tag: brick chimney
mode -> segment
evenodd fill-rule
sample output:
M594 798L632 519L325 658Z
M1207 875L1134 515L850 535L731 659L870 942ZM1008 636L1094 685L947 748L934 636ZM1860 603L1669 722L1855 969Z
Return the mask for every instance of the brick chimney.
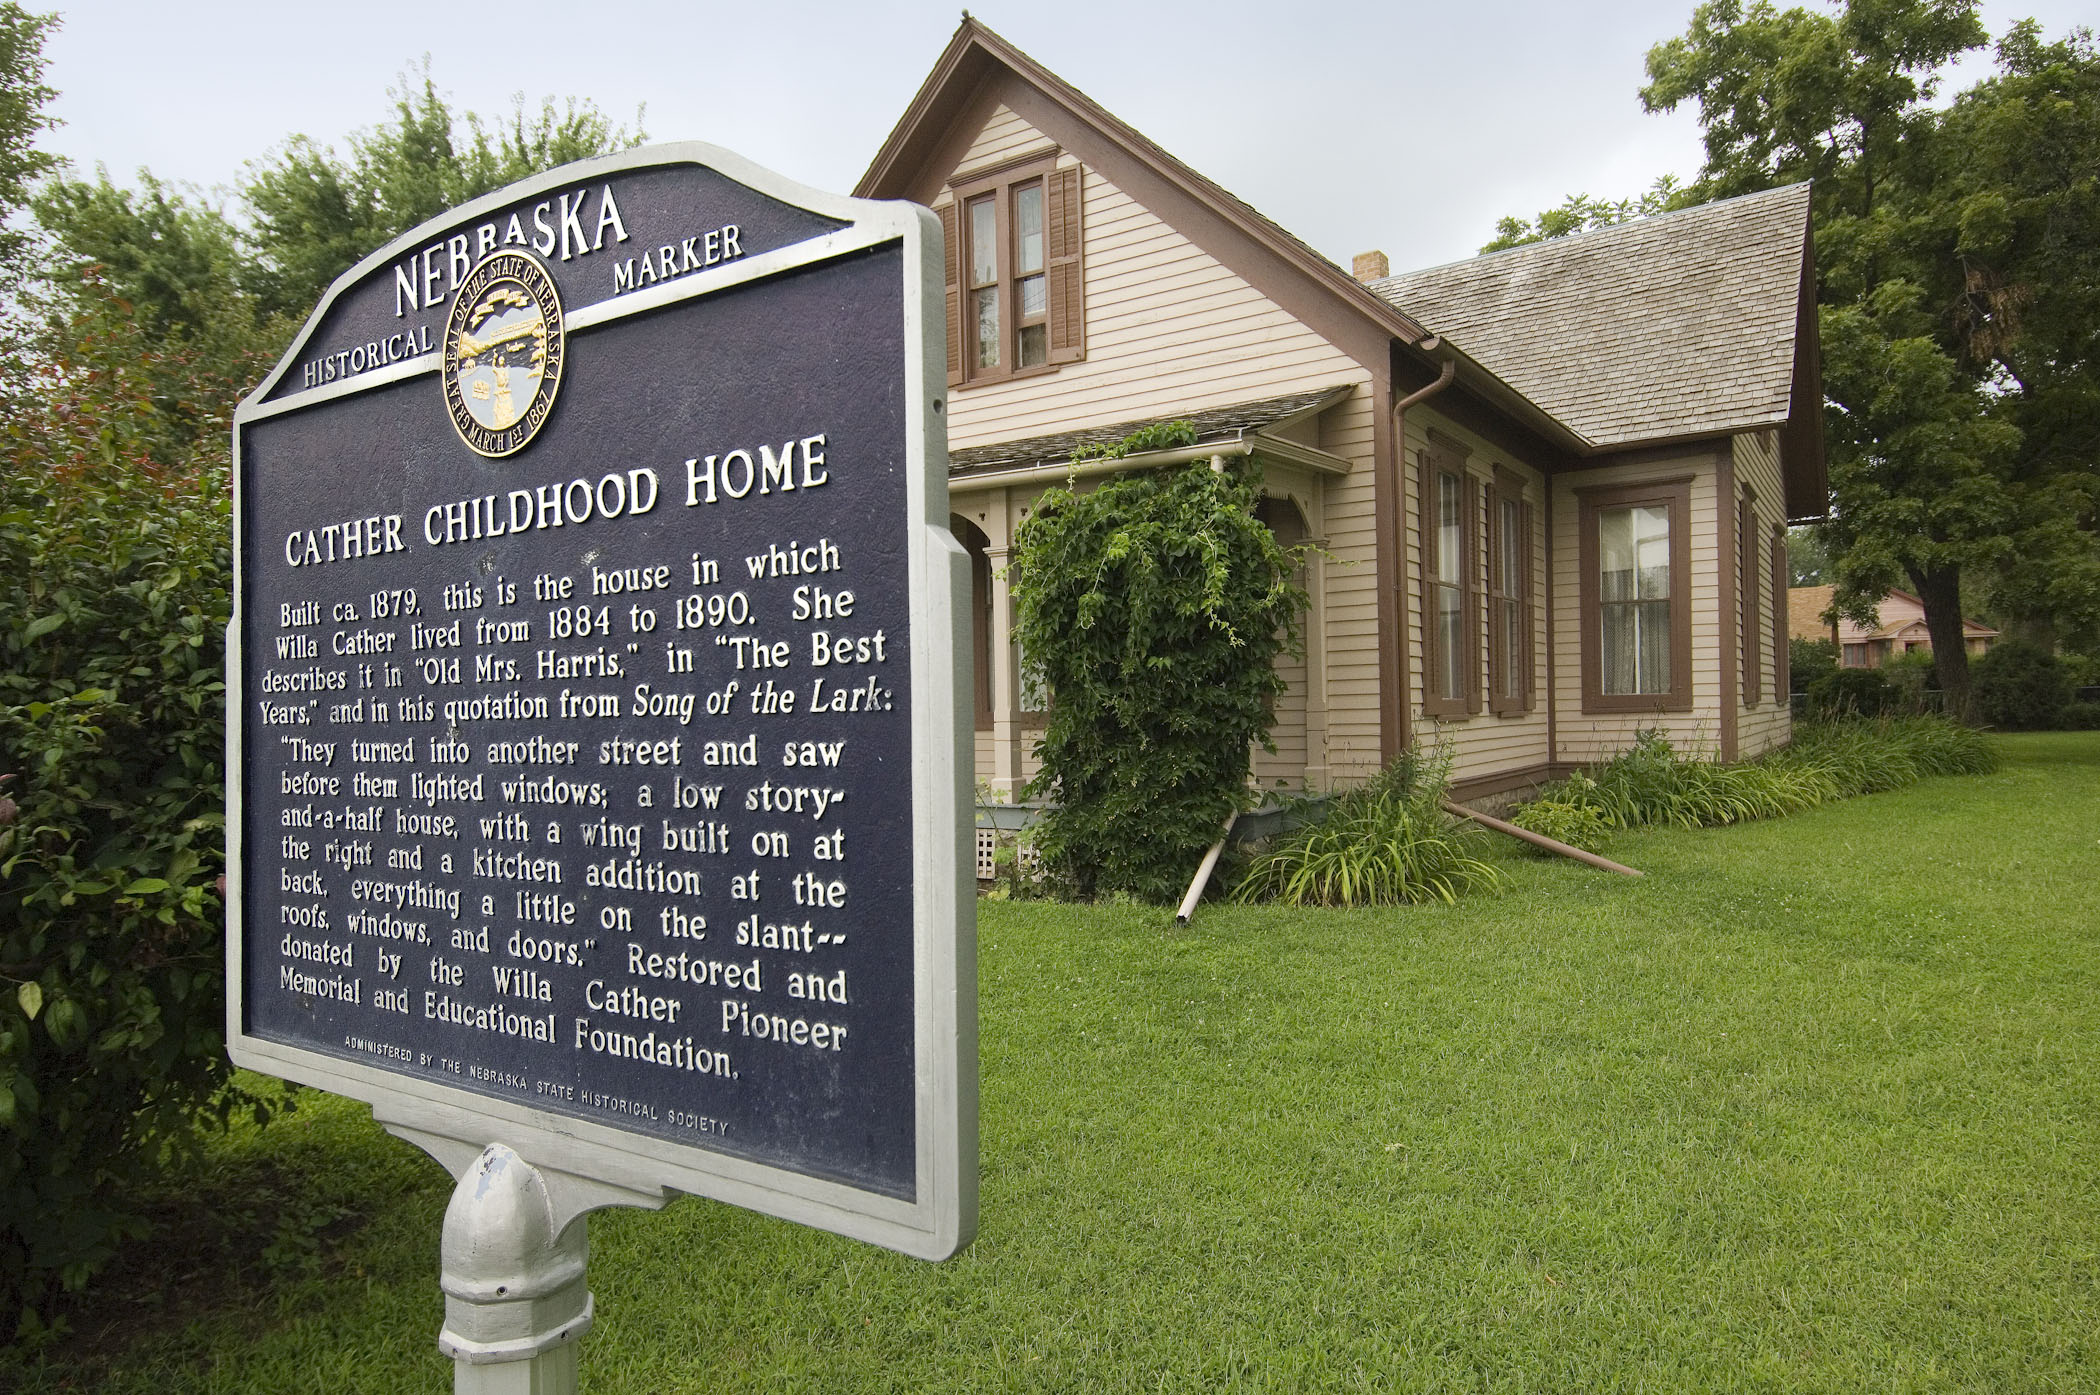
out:
M1383 251L1373 250L1356 254L1352 264L1352 275L1361 282L1369 282L1387 277L1391 274L1388 257Z

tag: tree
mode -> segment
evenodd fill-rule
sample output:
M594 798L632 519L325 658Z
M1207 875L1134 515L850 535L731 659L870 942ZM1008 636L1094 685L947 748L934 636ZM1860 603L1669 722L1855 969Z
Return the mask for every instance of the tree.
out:
M1787 530L1788 583L1790 587L1803 587L1829 584L1826 574L1829 568L1828 551L1816 529L1811 526L1794 526Z
M507 121L491 122L474 113L456 114L436 88L426 66L418 83L406 75L392 91L393 120L350 139L347 159L304 136L293 136L282 149L252 166L240 192L254 219L248 247L255 260L254 287L265 311L303 317L338 274L407 229L464 201L555 166L636 145L645 139L638 110L635 132L616 126L591 104L571 100L558 108L552 97L529 113L521 96Z
M2012 599L2071 612L2100 597L2100 564L2092 522L2092 337L2090 232L2093 172L2100 163L2091 42L2081 33L2050 47L2020 25L1998 47L2000 74L1943 110L1932 103L1946 63L1986 42L1974 0L1847 0L1832 14L1711 0L1696 10L1687 33L1651 49L1642 102L1652 112L1697 102L1707 154L1696 193L1717 198L1812 178L1833 513L1823 532L1842 609L1860 619L1890 587L1905 581L1924 603L1940 681L1952 711L1970 714L1967 654L1960 638L1963 570L2006 567L2029 581ZM2071 309L2062 316L2025 313L2061 289Z
M40 223L53 236L42 277L28 298L48 327L40 337L60 355L77 351L79 342L65 327L94 320L116 307L126 316L145 354L134 366L149 396L164 405L154 420L169 437L156 451L164 465L196 445L203 433L223 430L228 407L266 371L290 338L291 321L267 315L247 286L253 275L233 226L219 211L168 187L143 170L136 191L117 186L99 169L93 182L60 176L47 181L32 200ZM197 391L202 384L219 384L217 398Z
M28 237L22 230L6 225L25 204L31 187L58 165L57 158L35 146L38 135L55 124L44 108L57 93L42 81L45 68L42 47L47 35L60 24L57 15L31 15L12 0L0 4L0 265L17 265Z
M2012 544L1991 577L1986 603L2014 630L2050 648L2058 642L2100 654L2100 393L2100 55L2085 30L2048 45L2030 21L2014 25L1997 45L1999 74L1959 96L1942 120L1935 181L1954 216L1936 228L1934 303L1941 305L1964 369L1985 385L1998 415L2022 434L2011 472Z
M56 92L42 81L46 65L41 51L45 38L59 23L56 15L31 15L11 0L0 3L0 345L0 406L17 392L24 369L22 358L23 336L14 311L31 271L32 234L14 223L36 183L58 166L57 158L36 148L37 137L54 123L44 109Z
M1483 254L1604 227L1689 206L1699 201L1690 190L1681 187L1673 175L1661 175L1647 192L1635 198L1612 201L1593 198L1585 193L1570 195L1558 208L1541 211L1534 222L1507 215L1497 223L1497 236L1479 249Z

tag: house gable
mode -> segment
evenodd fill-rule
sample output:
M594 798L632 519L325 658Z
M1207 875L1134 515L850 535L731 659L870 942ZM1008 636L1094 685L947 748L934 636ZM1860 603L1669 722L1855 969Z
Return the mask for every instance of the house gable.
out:
M1359 281L1249 206L1191 169L975 20L967 17L856 188L856 196L932 202L1001 104L1149 211L1368 367L1383 364L1389 338L1415 345L1429 336L1418 322L1370 293Z
M1007 98L1021 96L1019 78L995 73L962 113L971 125L943 148L956 159L956 170L923 193L938 213L953 206L956 189L997 171L1043 162L1079 173L1084 243L1084 358L1042 372L969 383L952 393L950 443L956 452L1201 408L1373 380L1364 364L1129 194L1095 166L1096 148L1058 141L1022 116Z

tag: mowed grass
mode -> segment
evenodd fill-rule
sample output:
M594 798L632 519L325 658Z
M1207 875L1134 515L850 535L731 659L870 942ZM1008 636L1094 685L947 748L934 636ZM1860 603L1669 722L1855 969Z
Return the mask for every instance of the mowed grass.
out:
M972 1248L935 1266L697 1199L591 1221L598 1326L583 1346L583 1387L591 1392L1236 1390L1609 1391L2089 1391L2100 1387L2100 733L1997 738L2004 768L1732 829L1621 834L1607 852L1649 873L1639 881L1510 853L1510 890L1451 906L1351 912L1208 906L1184 929L1165 911L1015 904L981 906L982 1225ZM250 1257L233 1284L173 1268L159 1310L77 1312L71 1336L0 1370L0 1386L138 1393L448 1390L450 1367L436 1352L438 1231L450 1179L342 1102L312 1096L296 1117L216 1144L197 1186L232 1187L258 1169L359 1225L306 1263Z

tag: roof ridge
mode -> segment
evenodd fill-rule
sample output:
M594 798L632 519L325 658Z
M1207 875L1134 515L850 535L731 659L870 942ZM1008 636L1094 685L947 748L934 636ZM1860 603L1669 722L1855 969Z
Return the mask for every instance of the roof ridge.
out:
M1374 292L1390 283L1470 264L1548 248L1563 248L1583 240L1626 231L1636 227L1646 228L1691 214L1706 213L1726 206L1769 197L1792 190L1809 188L1811 181L1803 181L1709 201L1655 214L1643 215L1602 226L1464 257L1396 273L1369 283Z

